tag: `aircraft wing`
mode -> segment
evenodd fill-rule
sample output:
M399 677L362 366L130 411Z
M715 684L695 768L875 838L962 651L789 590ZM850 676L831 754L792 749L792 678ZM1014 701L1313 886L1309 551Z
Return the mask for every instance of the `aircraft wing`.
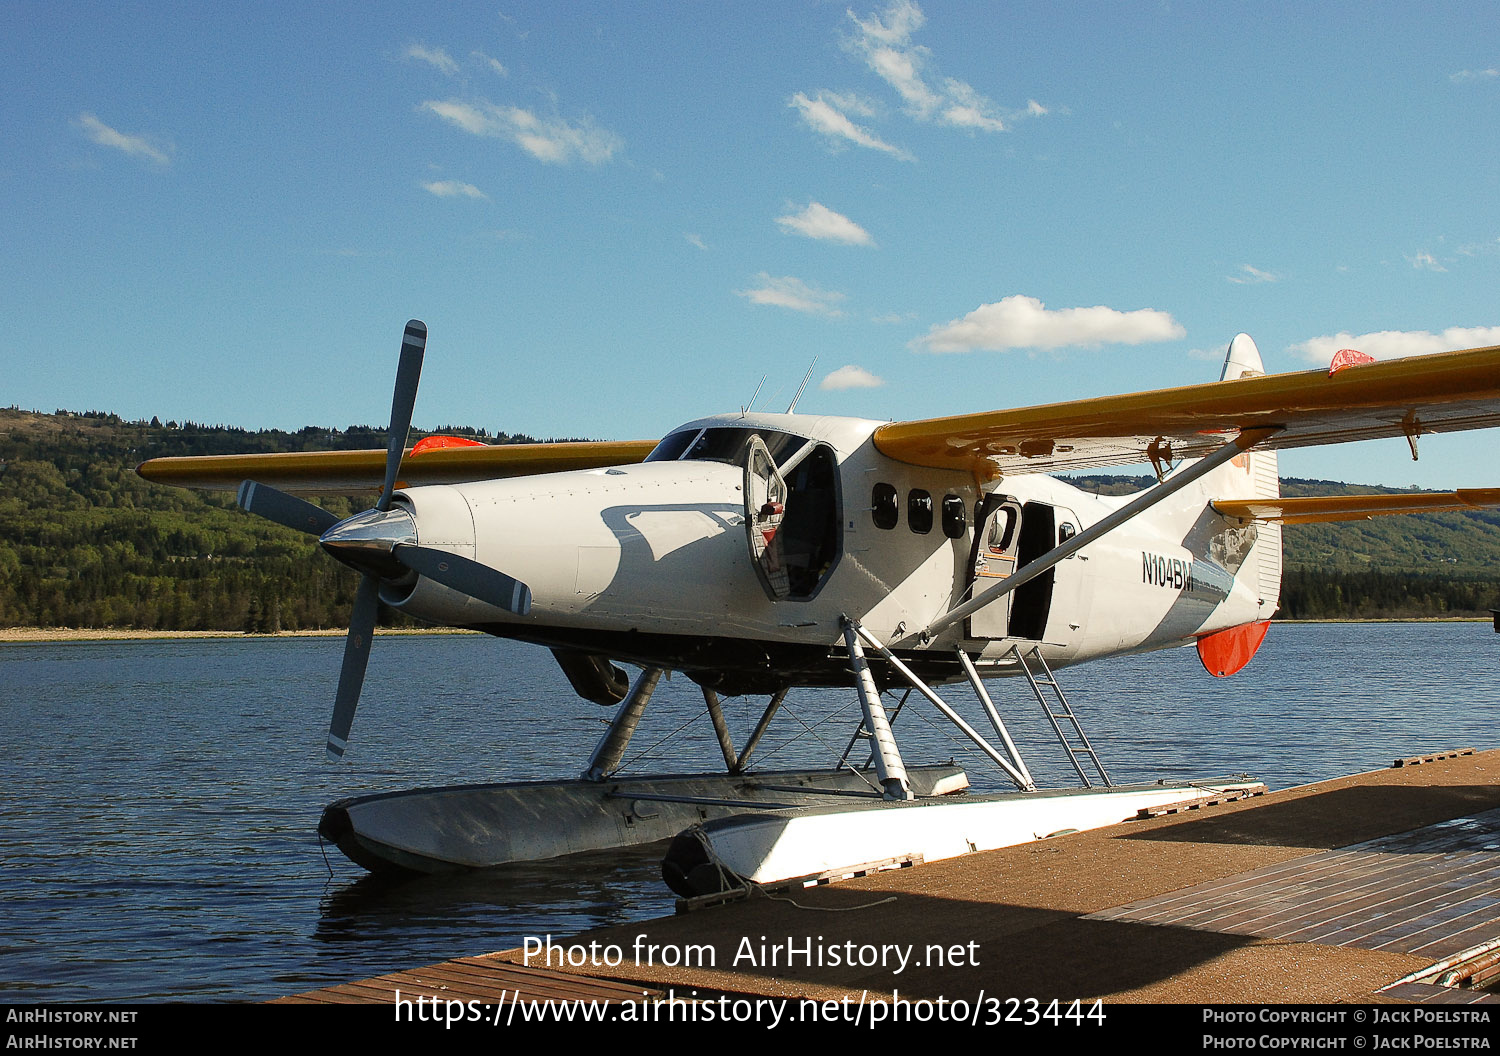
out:
M237 490L242 481L253 480L296 495L377 494L382 486L387 455L385 449L157 458L139 465L139 474L152 482L206 490ZM627 464L641 461L656 446L654 441L584 442L449 447L423 451L414 457L408 448L398 475L398 487L453 483Z
M1281 431L1260 446L1275 449L1500 426L1500 346L1301 372L1236 379L1133 394L883 425L876 429L873 443L886 455L911 464L989 473L993 464L1005 475L1060 471L1201 457L1247 428L1274 427Z
M1411 493L1334 496L1284 497L1238 500L1215 500L1211 504L1219 514L1244 520L1274 521L1289 524L1368 519L1375 516L1396 514L1462 511L1500 507L1500 489L1466 489L1445 493Z

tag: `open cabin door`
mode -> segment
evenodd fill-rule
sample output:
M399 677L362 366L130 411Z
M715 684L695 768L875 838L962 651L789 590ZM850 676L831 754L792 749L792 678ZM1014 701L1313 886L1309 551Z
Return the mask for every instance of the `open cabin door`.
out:
M842 525L837 456L828 444L807 440L778 464L761 435L752 434L746 442L743 455L745 520L751 560L764 589L772 600L806 601L816 595L830 577L841 556Z
M1074 556L1040 574L1007 595L976 611L968 618L967 637L978 639L1014 638L1074 645L1092 586ZM985 499L978 516L969 597L975 596L1077 534L1079 521L1071 510L1032 500L1022 505L1007 496L993 495Z
M998 494L985 497L978 513L971 570L970 597L977 595L1016 571L1021 532L1022 508L1015 500ZM967 620L967 638L996 639L1008 636L1013 595L1007 595L973 613Z
M783 540L778 537L784 517L788 492L787 486L760 435L752 435L746 444L743 491L745 507L745 522L752 563L764 589L772 600L784 599L790 592L789 578L782 557Z
M1037 641L1045 640L1052 603L1057 571L1055 567L1036 576L1014 591L1009 633L1014 637ZM1025 503L1019 534L1018 561L1023 566L1041 557L1057 545L1057 509L1049 504L1034 501Z

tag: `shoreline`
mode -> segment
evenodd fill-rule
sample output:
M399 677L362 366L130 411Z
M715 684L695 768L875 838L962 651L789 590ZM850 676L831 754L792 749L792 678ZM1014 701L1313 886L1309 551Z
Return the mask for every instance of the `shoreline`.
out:
M96 628L49 628L13 627L0 629L0 643L37 643L87 641L144 641L210 639L267 639L345 637L348 629L340 628L259 633L221 630L202 631L182 630L143 630ZM1303 620L1272 620L1279 625L1318 624L1445 623L1471 623L1488 624L1491 620L1481 617L1402 618ZM455 628L380 628L375 631L376 636L405 636L447 634L479 634L483 632Z
M39 643L85 641L145 641L211 639L269 639L347 637L347 628L288 631L274 633L252 633L233 631L201 631L179 630L172 631L81 628L16 628L0 628L0 643ZM375 631L376 636L402 636L448 634L478 634L482 632L453 628L389 629L381 628Z

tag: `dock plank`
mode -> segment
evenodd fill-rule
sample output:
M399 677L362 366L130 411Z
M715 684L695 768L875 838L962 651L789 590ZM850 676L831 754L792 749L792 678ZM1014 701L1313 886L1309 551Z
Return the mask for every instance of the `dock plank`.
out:
M609 1003L648 1000L661 994L652 988L527 966L489 956L462 958L289 996L274 1003L319 1004L392 1004L398 999L433 998L444 1001L476 1001L490 1005L514 1000L586 1000Z
M1500 810L1492 810L1412 831L1379 838L1339 851L1307 855L1273 867L1104 911L1098 918L1224 931L1270 939L1416 953L1436 959L1456 954L1500 932Z

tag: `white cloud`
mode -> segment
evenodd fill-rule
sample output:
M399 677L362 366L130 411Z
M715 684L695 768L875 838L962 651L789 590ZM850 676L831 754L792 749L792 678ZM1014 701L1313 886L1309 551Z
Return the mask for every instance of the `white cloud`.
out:
M690 244L701 250L708 251L708 246L702 237L695 233L684 233L685 240Z
M1500 237L1484 242L1469 243L1457 247L1457 252L1463 256L1470 257L1493 254L1500 251Z
M886 8L883 20L881 15L873 15L868 22L861 21L850 9L847 16L859 26L865 39L872 44L891 46L907 45L913 33L926 23L925 15L917 4L909 0L893 0Z
M170 163L168 152L143 136L122 133L101 122L94 114L85 112L74 121L94 143L121 151L132 156L141 157L163 166Z
M1448 270L1431 254L1425 251L1421 251L1410 257L1406 258L1413 268L1419 270L1426 270L1443 273Z
M422 44L415 43L408 46L404 54L408 58L423 62L433 67L447 76L453 76L458 72L459 64L441 48L430 48Z
M486 65L495 73L500 76L505 77L509 76L509 72L505 66L498 60L479 50L471 51L471 57L477 59Z
M855 245L874 245L874 241L866 230L846 216L829 209L818 202L811 202L803 210L776 218L776 222L783 230L813 239L832 241Z
M945 76L934 85L923 72L931 59L931 50L913 43L912 37L925 23L926 17L914 0L891 0L882 12L863 21L850 10L847 15L859 30L845 45L863 59L868 68L893 88L902 99L907 113L917 119L972 130L996 132L1006 129L1006 117L998 105L964 81ZM1030 100L1024 114L1032 117L1047 113L1045 108Z
M816 98L810 98L800 91L790 99L788 105L799 112L804 122L814 131L832 140L843 140L857 145L887 153L901 160L914 161L914 157L904 150L882 140L868 129L854 122L849 115L868 116L874 111L854 96L828 92L818 92Z
M882 15L872 15L868 21L861 21L852 10L847 13L860 32L848 42L850 49L861 55L869 68L896 90L912 112L924 117L929 115L942 103L942 97L927 84L920 73L920 68L929 53L926 48L916 48L911 45L911 35L925 23L925 17L920 8L909 0L893 0Z
M790 276L775 277L762 273L756 278L759 285L754 288L736 291L738 295L746 298L755 304L778 306L805 313L830 317L840 317L844 313L835 306L845 299L845 295L835 291L826 291Z
M1450 80L1457 83L1490 80L1500 78L1500 68L1489 68L1480 70L1473 70L1467 69L1456 72L1450 75Z
M912 348L934 352L964 352L976 350L1042 349L1072 346L1097 347L1106 344L1136 344L1174 339L1184 336L1186 331L1167 312L1145 309L1124 312L1102 306L1048 310L1040 300L1022 295L1015 295L982 306L962 318L932 328L928 335L911 343Z
M885 385L884 380L859 366L851 364L840 367L829 374L820 382L819 389L825 391L835 391L849 389L875 388Z
M422 104L422 108L435 114L464 131L475 135L507 139L544 163L565 164L577 160L596 165L610 160L617 151L623 149L623 141L618 135L597 127L588 116L573 123L559 117L543 118L528 110L511 106L499 106L486 102L441 101L431 100Z
M428 182L422 185L427 191L438 197L466 197L476 199L487 199L487 195L472 184L454 180Z
M1489 327L1449 328L1439 333L1424 331L1384 331L1355 335L1345 332L1329 336L1316 337L1289 347L1289 351L1309 361L1326 365L1336 352L1345 348L1356 349L1378 359L1389 359L1500 344L1500 326Z
M1005 131L1006 126L995 104L981 95L967 84L950 79L945 81L948 98L940 110L939 119L942 123L957 127L993 132Z
M1274 273L1256 268L1246 263L1237 275L1227 277L1229 282L1242 285L1253 284L1273 283L1279 281L1279 276Z

